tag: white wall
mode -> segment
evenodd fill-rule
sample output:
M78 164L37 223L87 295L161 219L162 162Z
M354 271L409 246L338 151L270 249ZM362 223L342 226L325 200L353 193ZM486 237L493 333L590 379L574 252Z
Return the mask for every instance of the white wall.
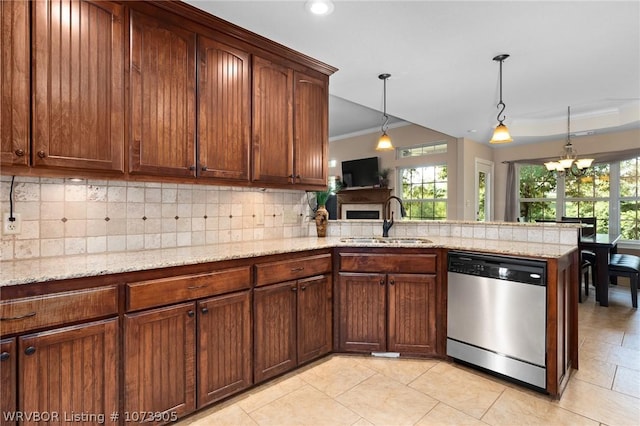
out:
M566 140L562 139L540 143L521 145L512 145L508 144L492 146L466 138L456 139L444 134L415 125L408 126L392 129L388 132L396 148L443 140L447 141L448 151L446 155L430 157L426 158L395 159L395 152L379 152L374 150L379 136L379 131L364 135L330 142L329 151L329 158L336 161L336 167L329 169L329 175L341 176L341 161L376 156L381 157L381 167L395 169L402 166L447 163L449 171L448 220L475 220L475 160L480 159L494 162L493 197L493 208L492 213L494 221L503 221L505 209L507 166L503 161L560 156ZM637 149L640 156L640 130L635 130L572 138L572 143L581 157L601 153ZM396 177L394 173L392 183L395 188Z
M394 147L408 147L432 142L443 141L448 144L448 150L446 154L441 154L428 157L426 163L424 158L415 158L396 159L396 151L376 151L375 147L380 134L379 130L371 133L339 140L331 141L329 145L329 160L335 160L335 167L329 167L329 176L341 176L341 161L378 156L380 160L380 169L389 168L393 170L390 176L390 185L394 190L394 195L401 196L400 191L396 190L398 184L397 169L401 167L407 167L415 165L448 164L449 185L448 202L449 206L448 217L454 219L457 215L457 161L458 141L453 137L416 125L410 124L402 127L390 128L387 132L392 140Z

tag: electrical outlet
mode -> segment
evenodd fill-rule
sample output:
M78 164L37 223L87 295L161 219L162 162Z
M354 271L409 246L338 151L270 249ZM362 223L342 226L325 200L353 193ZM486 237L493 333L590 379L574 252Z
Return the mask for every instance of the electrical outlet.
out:
M4 235L11 235L20 234L21 230L21 217L19 213L13 213L14 221L9 221L10 213L6 212L7 213L3 213L3 225L2 230Z

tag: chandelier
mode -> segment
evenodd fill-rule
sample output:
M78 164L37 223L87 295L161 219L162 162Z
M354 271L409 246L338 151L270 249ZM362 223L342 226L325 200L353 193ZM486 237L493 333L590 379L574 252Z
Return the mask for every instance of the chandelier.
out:
M567 141L563 148L563 152L557 161L544 162L544 164L549 172L556 171L558 174L563 175L570 171L575 177L583 176L591 165L594 159L590 158L578 159L577 151L576 151L571 142L570 135L570 106L568 107L567 122Z

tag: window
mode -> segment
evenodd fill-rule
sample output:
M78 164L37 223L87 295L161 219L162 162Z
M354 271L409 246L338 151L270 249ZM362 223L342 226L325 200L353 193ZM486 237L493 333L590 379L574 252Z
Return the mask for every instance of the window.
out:
M442 220L446 219L447 213L447 165L436 165L430 166L403 168L399 170L402 192L402 197L407 213L407 219L420 220Z
M522 165L520 168L520 179L519 184L520 192L520 216L525 218L525 221L556 220L557 214L557 188L558 184L556 175L548 172L545 166L541 165Z
M439 141L408 147L396 148L397 159L413 157L425 156L429 155L447 153L447 145L446 141Z
M578 178L569 173L565 178L565 187L564 216L575 217L596 217L597 221L597 232L606 234L609 230L610 204L610 164L598 164L589 168L587 174Z
M584 176L577 177L570 173L565 176L559 176L554 173L549 173L544 166L534 165L519 165L519 174L520 214L528 221L558 220L561 216L580 217L597 217L597 232L604 233L611 231L615 233L619 232L624 240L640 240L640 166L640 157L623 161L593 165Z
M621 162L619 175L620 179L619 211L620 213L620 228L623 239L636 240L640 240L640 157Z

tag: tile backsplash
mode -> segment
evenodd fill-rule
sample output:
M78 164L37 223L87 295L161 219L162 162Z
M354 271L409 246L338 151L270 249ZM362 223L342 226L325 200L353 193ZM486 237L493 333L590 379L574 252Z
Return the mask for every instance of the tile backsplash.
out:
M21 214L22 227L20 235L2 235L0 242L0 260L5 261L82 254L118 252L212 244L224 242L310 236L316 236L315 222L311 220L306 191L181 184L103 180L72 181L68 179L16 177L13 190L14 212ZM573 224L490 223L459 221L397 221L390 232L390 236L435 236L517 241L556 244L577 244L577 226ZM378 236L382 234L381 221L369 220L330 221L327 236ZM10 211L11 176L0 176L0 209L2 213Z
M305 236L310 232L306 192L302 191L181 184L119 181L113 180L87 180L76 182L66 179L22 177L16 176L13 189L14 211L21 214L22 227L20 235L2 235L0 247L0 260L10 260L92 253L100 253L210 244L223 242ZM0 176L0 204L2 212L9 212L11 176Z

